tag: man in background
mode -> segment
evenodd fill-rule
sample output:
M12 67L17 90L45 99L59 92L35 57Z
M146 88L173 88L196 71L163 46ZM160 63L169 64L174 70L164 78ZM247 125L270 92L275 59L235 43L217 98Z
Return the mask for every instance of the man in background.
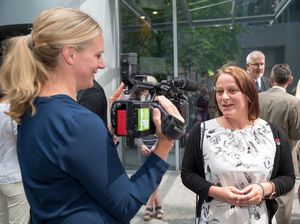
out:
M104 122L107 126L107 99L104 90L97 81L93 80L93 87L89 89L79 91L77 95L77 102L83 106L87 108L98 115Z
M291 84L293 80L292 72L287 64L276 64L272 69L270 79L271 84L272 88L264 92L259 93L259 100L261 112L259 117L274 124L282 128L289 138L289 141L293 150L292 153L294 169L296 174L298 173L298 165L296 153L295 149L293 146L293 141L300 139L300 99L286 92L287 87ZM277 224L289 224L291 221L291 217L293 201L293 190L285 195L281 196L276 199L278 203L278 210L275 215Z
M260 92L268 90L270 87L270 83L268 79L269 78L264 77L265 67L266 66L265 61L265 55L260 51L255 50L248 54L248 55L246 58L246 60L247 72L252 76L256 83L257 90Z

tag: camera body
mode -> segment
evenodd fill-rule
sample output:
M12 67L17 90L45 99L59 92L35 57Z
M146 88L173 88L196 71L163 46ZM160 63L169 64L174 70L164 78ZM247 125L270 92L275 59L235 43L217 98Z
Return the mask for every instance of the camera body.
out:
M152 113L153 107L152 102L143 102L135 100L121 100L116 102L112 106L112 110L111 114L113 119L112 120L112 125L115 130L115 134L118 136L131 136L138 137L150 135L155 132L155 127L152 121Z
M136 53L121 54L121 77L126 86L125 95L126 93L128 99L120 100L113 103L111 110L111 122L117 136L127 136L136 137L136 138L155 134L155 126L152 120L152 113L154 108L158 108L161 111L162 131L165 136L172 139L179 139L184 136L188 118L188 110L188 100L183 91L186 84L189 83L189 88L194 90L198 89L198 85L182 79L168 81L164 79L161 83L155 84L146 81L146 76L138 75L137 68ZM186 123L184 123L167 113L159 103L153 100L159 95L163 95L169 99L177 108L186 121ZM140 101L139 94L146 89L150 93L147 101Z

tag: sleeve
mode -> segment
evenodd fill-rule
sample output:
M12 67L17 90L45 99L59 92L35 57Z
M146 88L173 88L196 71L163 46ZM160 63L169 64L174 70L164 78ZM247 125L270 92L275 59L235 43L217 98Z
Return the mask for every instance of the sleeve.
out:
M163 175L168 170L168 164L164 161L154 154L151 154L141 168L129 179L122 165L110 135L103 122L95 115L91 114L92 117L82 116L84 118L74 120L74 124L69 124L69 135L73 136L72 141L68 141L68 148L72 149L72 153L65 153L62 161L64 168L73 178L78 180L99 206L105 210L116 219L123 223L128 221L135 215L142 205L146 203L149 197L159 184Z
M288 129L289 137L289 138L295 140L299 140L300 138L300 99L298 102L298 100L294 103L289 115L289 121L288 119L289 125L288 123L289 131Z
M288 192L291 191L294 186L295 182L295 176L291 152L291 147L289 143L287 135L279 128L276 128L280 142L280 150L277 150L275 158L274 168L272 168L278 172L273 173L272 178L271 178L274 183L276 188L276 192L277 196L279 196ZM275 140L278 145L278 141L276 138Z
M200 124L195 125L190 134L187 142L182 163L181 178L183 183L186 187L194 192L204 199L208 199L208 194L209 188L213 185L205 180L205 179L202 149L200 149Z
M12 132L14 136L17 136L17 124L14 120L10 119L10 124Z

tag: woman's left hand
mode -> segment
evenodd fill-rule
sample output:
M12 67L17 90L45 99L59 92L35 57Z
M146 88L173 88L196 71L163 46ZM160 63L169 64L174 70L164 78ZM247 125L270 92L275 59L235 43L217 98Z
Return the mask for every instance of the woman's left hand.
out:
M251 184L244 188L242 191L243 195L244 194L248 196L239 201L239 206L254 205L260 204L264 197L264 191L262 187L258 184Z
M109 99L109 111L111 111L112 104L116 101L121 99L124 93L125 84L123 83L120 84L120 85L114 93ZM108 124L108 129L113 136L114 134L114 130L111 123ZM114 138L114 143L116 144L119 140L118 138Z
M112 104L116 101L121 99L124 93L125 84L123 83L120 84L120 85L114 93L109 99L109 109L111 109Z

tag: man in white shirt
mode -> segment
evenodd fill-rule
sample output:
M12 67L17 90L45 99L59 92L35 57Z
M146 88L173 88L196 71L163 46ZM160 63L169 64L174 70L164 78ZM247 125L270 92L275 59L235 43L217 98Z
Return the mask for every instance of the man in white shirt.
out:
M293 142L294 142L300 139L300 99L294 96L286 93L287 86L291 84L293 80L292 72L287 64L276 64L272 69L270 80L272 87L266 91L259 93L260 113L260 118L270 122L282 128L289 138L289 141L293 149ZM281 196L276 199L278 203L278 209L275 216L276 218L277 224L289 224L291 221L291 216L293 200L293 190L285 195ZM293 162L294 168L296 175L298 172L298 165L295 147L292 152Z
M263 76L265 71L265 65L266 67L265 60L265 55L260 51L254 50L256 51L252 51L246 58L247 71L254 79L256 83L257 88L259 92L265 91L270 88L270 84L269 80L265 77Z

